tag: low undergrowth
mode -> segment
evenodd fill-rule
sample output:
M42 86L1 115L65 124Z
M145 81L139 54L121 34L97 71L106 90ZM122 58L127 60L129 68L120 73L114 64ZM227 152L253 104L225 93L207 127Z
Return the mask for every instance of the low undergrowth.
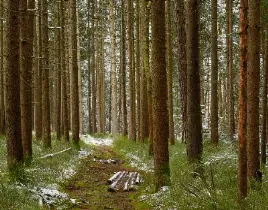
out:
M150 205L152 209L174 209L187 210L191 209L206 210L228 210L239 209L237 201L237 162L236 145L222 142L216 147L207 142L204 143L204 148L202 164L203 174L194 173L196 166L189 165L187 161L185 145L178 142L173 146L170 146L170 155L171 185L168 187L164 187L157 193L154 192L154 179L152 171L153 158L148 156L148 145L138 142L133 142L124 137L118 137L114 143L114 149L125 155L129 164L133 165L145 171L145 182L140 192L139 199ZM260 209L267 209L268 199L268 181L265 166L263 170L262 190L249 190L249 194L244 204L243 209L253 210Z
M43 198L37 195L48 192L51 193L58 193L61 183L74 174L76 169L80 162L79 156L79 152L73 148L73 146L62 141L56 140L54 136L52 136L52 150L43 150L41 141L33 141L33 162L28 166L24 166L17 176L18 176L17 181L11 180L7 172L6 161L6 145L4 136L0 140L0 209L35 209L33 210L42 209L46 206ZM65 200L58 199L58 201L50 201L51 206L64 205ZM81 141L80 145L84 153L89 153L91 149ZM65 150L65 152L57 154L52 157L43 157L49 154L53 154Z

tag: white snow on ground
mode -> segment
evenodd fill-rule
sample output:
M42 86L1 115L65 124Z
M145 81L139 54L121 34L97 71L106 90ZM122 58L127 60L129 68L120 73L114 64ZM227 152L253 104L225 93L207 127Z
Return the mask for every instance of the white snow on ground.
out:
M87 144L92 144L98 146L104 145L105 146L112 146L113 143L113 139L111 138L95 138L89 135L82 135L81 134L80 139L83 141Z
M133 167L137 168L137 169L149 172L153 172L154 167L153 164L153 159L152 159L148 162L144 162L139 156L139 154L132 153L128 153L127 152L126 157L130 162L130 165Z

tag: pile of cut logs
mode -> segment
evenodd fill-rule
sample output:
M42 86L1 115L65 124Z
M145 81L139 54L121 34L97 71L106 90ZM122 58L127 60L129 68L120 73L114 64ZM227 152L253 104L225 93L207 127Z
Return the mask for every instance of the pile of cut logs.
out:
M136 190L139 184L143 181L140 174L137 172L132 172L122 171L118 171L120 172L116 172L111 178L107 180L107 184L110 184L108 191L112 192L119 191L129 191Z

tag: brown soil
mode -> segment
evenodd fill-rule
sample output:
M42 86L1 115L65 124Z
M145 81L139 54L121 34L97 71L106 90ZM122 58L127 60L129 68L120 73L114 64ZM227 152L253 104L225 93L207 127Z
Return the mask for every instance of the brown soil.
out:
M130 168L126 168L123 164L122 158L118 154L111 150L111 148L102 146L103 147L97 147L95 148L92 156L89 156L83 160L80 168L76 174L66 183L65 187L65 191L69 194L71 198L77 199L79 202L78 204L74 204L70 209L81 209L100 210L105 209L128 210L134 210L135 208L133 204L137 202L133 200L136 192L108 192L108 186L107 181L115 172L120 171L135 171ZM111 164L96 162L94 162L94 158L99 159L108 159L121 160L119 164Z

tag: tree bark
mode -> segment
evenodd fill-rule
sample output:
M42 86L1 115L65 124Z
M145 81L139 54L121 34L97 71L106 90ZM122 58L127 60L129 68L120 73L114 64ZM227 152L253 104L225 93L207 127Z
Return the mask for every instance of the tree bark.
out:
M152 1L152 70L152 88L153 110L153 132L154 152L155 184L155 188L157 192L161 187L169 184L170 182L169 160L168 141L169 132L168 121L167 93L167 82L166 67L165 44L166 39L165 34L165 2L161 0Z
M21 131L21 124L20 101L20 37L19 6L20 2L16 0L8 0L7 15L7 60L6 83L6 136L7 158L7 166L10 173L16 171L23 161L23 153Z
M217 0L211 0L211 4L212 14L211 13L212 18L212 22L211 41L212 42L211 57L212 62L211 65L211 113L210 117L211 125L211 139L212 143L217 145L219 140L218 129L218 55L217 51L218 45L217 38L218 40L217 23Z
M167 0L166 3L166 12L167 18L166 16L167 21L167 25L166 23L167 29L167 53L166 51L167 57L167 65L168 73L167 71L168 93L168 103L169 123L169 140L171 145L174 145L175 143L174 128L173 109L173 73L174 69L173 62L172 36L171 23L171 19L170 0Z
M35 75L35 97L34 95L35 101L35 126L35 135L36 139L40 139L41 141L42 135L42 70L43 66L42 49L42 11L41 4L42 4L41 0L38 3L39 14L38 21L38 68Z
M42 72L42 135L43 145L44 149L51 148L51 137L50 118L50 106L49 75L49 70L50 72L49 63L49 49L48 42L49 38L48 31L48 1L46 0L42 0L41 6L42 10L42 55L43 59Z
M79 140L79 100L78 79L78 71L77 50L77 26L76 5L76 0L70 0L70 8L71 28L71 45L72 53L71 60L72 64L71 75L71 92L72 90L71 97L72 118L72 136L73 142L74 144L78 144Z
M21 36L21 79L20 86L21 96L20 94L21 100L21 119L22 139L24 159L31 162L32 156L32 81L33 59L33 52L34 18L34 14L32 11L28 11L28 9L33 10L35 7L35 1L29 1L29 5L27 5L27 0L20 0L20 8L21 12L20 23L22 27L20 28Z
M67 87L68 83L67 82L67 75L68 73L66 63L66 41L65 43L66 38L65 36L67 29L65 22L66 15L65 14L65 2L66 1L62 0L60 2L61 6L60 4L61 28L61 43L62 51L61 55L62 59L61 58L62 64L61 68L62 70L62 100L63 104L62 107L63 115L62 119L63 123L63 137L65 142L69 142L69 117L68 104Z
M110 20L111 28L110 32L111 42L111 85L111 106L112 111L111 126L111 131L113 135L116 135L118 132L118 123L117 108L118 110L117 103L117 88L116 69L116 43L115 24L114 5L114 1L112 0L109 1L110 5Z
M128 0L127 2L128 10L128 36L128 42L129 60L129 64L130 80L129 84L130 98L130 111L129 116L130 114L129 125L129 138L134 141L136 141L136 116L135 111L136 113L135 106L135 74L133 58L134 59L133 53L134 49L133 44L133 2L132 0Z
M184 0L176 0L174 1L175 5L175 15L177 27L177 37L178 49L177 56L179 72L180 94L181 105L182 125L182 142L186 141L187 127L187 68L186 47L186 28L185 11Z
M266 164L266 146L267 140L266 142L267 134L267 90L268 72L268 49L267 51L268 45L268 39L266 38L264 38L264 44L266 49L265 56L265 60L264 62L265 64L263 69L264 71L263 75L264 79L263 86L262 105L262 125L261 142L261 159L263 164ZM268 31L268 27L266 30L266 34Z
M198 29L199 15L199 0L187 0L187 17L188 21L187 28L187 128L187 153L189 162L195 162L200 161L202 154L202 132L201 117L200 94L200 79L199 56L199 33Z
M5 131L5 114L4 91L4 9L3 0L1 0L0 3L0 47L1 45L0 50L0 135L4 135Z
M140 98L141 81L140 75L141 69L141 64L140 59L141 61L140 54L140 0L136 0L136 63L135 67L136 85L135 87L136 91L136 102L137 100L136 109L136 129L137 137L140 141L140 135L141 135L140 131L140 127L141 109L140 103L141 97Z
M247 0L240 0L240 70L239 89L239 93L238 116L238 141L239 145L238 150L238 200L241 202L247 195L247 29L248 23L247 14L248 4Z
M56 135L57 139L60 139L61 137L61 117L62 109L61 111L62 98L61 94L62 84L62 79L61 81L62 75L62 53L62 49L65 49L60 45L62 44L61 40L62 34L62 27L59 31L58 29L56 33L57 45L57 77L56 100L56 114L55 112L56 118ZM58 26L61 26L61 10L61 3L59 0L57 3L57 22Z
M120 73L121 93L121 100L122 110L122 135L125 136L127 135L127 128L128 130L127 121L127 112L126 93L126 51L125 53L126 47L126 31L125 26L126 28L125 21L125 4L124 0L122 0L121 3L121 42L120 61Z
M247 77L251 79L247 79L247 143L247 151L248 163L247 161L248 177L250 179L258 179L256 171L260 169L259 152L259 85L260 75L259 77L260 69L260 0L249 0L248 18L248 27L249 31L248 38L248 66Z
M234 111L234 103L233 84L233 41L232 37L233 29L233 2L232 0L227 0L226 6L227 14L227 62L228 84L227 88L228 94L228 131L229 139L232 140L234 139L235 128Z

